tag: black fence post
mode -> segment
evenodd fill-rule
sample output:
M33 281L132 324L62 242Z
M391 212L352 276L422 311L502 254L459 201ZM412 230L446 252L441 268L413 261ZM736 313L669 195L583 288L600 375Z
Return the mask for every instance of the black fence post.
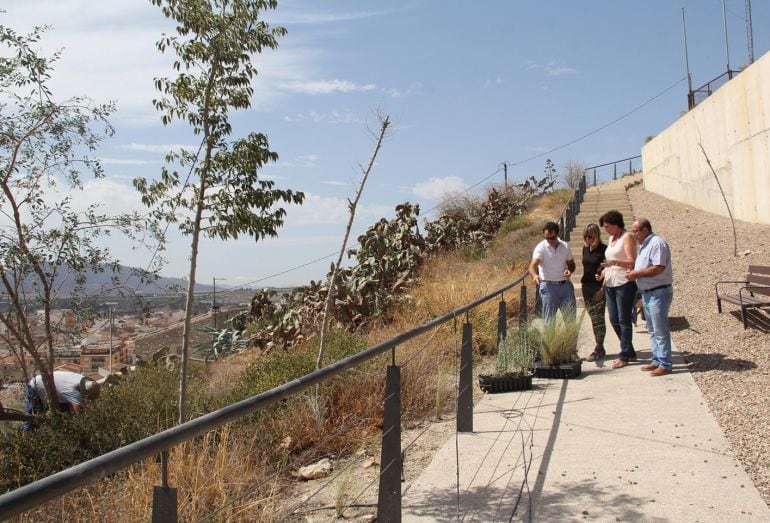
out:
M169 487L168 482L168 451L161 452L161 486L154 486L153 491L152 518L152 523L176 523L178 520L177 505L177 489Z
M617 163L616 163L614 164L613 165L614 170L613 175L613 180L617 180Z
M503 298L499 303L498 310L497 335L497 347L499 351L499 342L507 337L506 304Z
M462 333L461 360L461 366L459 372L459 389L458 393L456 422L457 432L473 432L473 395L472 382L473 378L472 355L472 323L464 323Z
M527 289L526 285L522 283L520 293L520 298L518 319L518 323L520 327L527 324L528 317L527 298Z
M632 160L629 160L629 175L631 175L633 173L632 168Z
M379 482L377 521L397 523L401 521L401 479L402 475L401 446L401 426L400 421L401 407L400 394L401 390L400 367L391 365L387 367L382 434L381 462L381 470Z

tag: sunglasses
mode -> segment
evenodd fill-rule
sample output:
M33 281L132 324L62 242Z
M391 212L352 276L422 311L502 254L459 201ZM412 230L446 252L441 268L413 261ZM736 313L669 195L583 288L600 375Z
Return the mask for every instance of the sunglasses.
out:
M544 239L548 241L553 241L558 240L558 235L553 235L555 236L544 236Z

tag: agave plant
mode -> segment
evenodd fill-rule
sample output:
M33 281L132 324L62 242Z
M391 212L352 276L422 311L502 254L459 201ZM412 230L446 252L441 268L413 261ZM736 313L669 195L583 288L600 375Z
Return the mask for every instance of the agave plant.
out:
M580 328L580 323L582 318L582 314L577 317L569 317L565 318L560 315L557 315L549 321L544 324L541 337L540 352L543 363L549 366L554 366L569 363L576 357L578 336Z

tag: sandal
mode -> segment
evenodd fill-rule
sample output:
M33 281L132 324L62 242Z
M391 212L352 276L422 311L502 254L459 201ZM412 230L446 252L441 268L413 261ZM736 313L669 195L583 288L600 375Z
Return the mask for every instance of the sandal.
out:
M628 365L628 361L622 360L623 359L618 359L613 362L613 366L612 364L613 369L618 369L624 367Z
M603 349L595 349L586 359L586 361L590 362L594 362L599 360L605 357L606 353L607 352Z

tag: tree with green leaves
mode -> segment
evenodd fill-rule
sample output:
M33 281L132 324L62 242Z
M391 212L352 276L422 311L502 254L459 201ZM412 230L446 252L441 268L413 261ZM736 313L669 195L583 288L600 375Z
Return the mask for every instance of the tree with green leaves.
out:
M0 297L4 303L0 308L0 339L13 351L26 381L38 370L43 376L51 413L55 412L57 404L52 375L57 347L71 348L76 328L64 321L65 315L56 313L62 297L74 301L84 299L84 285L88 271L101 272L119 267L105 246L104 237L118 231L133 237L141 232L144 219L137 214L110 215L103 212L99 204L83 205L79 199L86 177L103 177L104 173L97 159L91 156L102 140L114 134L107 118L114 109L113 104L96 104L86 97L75 97L62 101L56 100L49 88L53 66L62 51L45 56L35 49L47 27L38 27L28 34L21 34L0 24L0 178ZM21 419L3 412L0 419ZM72 309L82 317L84 309ZM76 289L69 292L73 280Z
M275 235L283 223L286 211L278 206L281 202L300 204L304 198L303 192L275 188L273 181L260 178L259 171L265 164L278 160L278 155L270 150L267 136L253 132L243 138L231 139L230 111L249 109L253 93L252 81L257 73L251 57L267 48L276 49L277 38L287 33L283 27L271 28L260 16L262 11L278 7L276 0L151 0L165 15L176 23L176 36L165 35L156 43L160 52L172 51L176 56L173 67L178 73L175 78L158 78L154 83L163 96L153 102L165 126L177 120L187 123L201 142L196 152L181 150L170 153L158 180L139 178L134 181L145 205L152 207L158 220L178 224L180 230L191 237L190 265L182 343L179 411L179 423L185 422L185 396L197 260L201 234L214 239L229 240L246 234L258 240Z

